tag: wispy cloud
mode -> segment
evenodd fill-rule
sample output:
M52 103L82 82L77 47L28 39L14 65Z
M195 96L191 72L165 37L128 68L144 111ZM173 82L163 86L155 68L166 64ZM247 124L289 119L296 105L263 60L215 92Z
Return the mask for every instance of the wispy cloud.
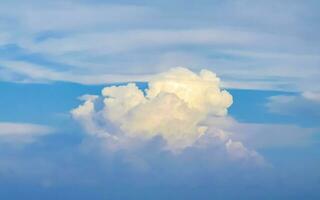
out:
M240 122L235 119L231 117L225 118L212 118L207 121L213 126L221 128L227 132L236 133L230 136L236 140L242 141L245 144L252 148L258 149L262 149L283 148L301 147L309 145L314 142L313 137L320 130L317 128L311 128L301 127L295 124L283 123L284 124L268 123L260 123Z
M149 76L147 75L137 75L115 74L102 74L98 75L94 74L87 74L79 73L72 71L58 71L53 69L49 69L45 67L39 65L26 62L14 61L10 62L0 62L0 76L2 80L15 82L22 83L45 83L58 81L62 81L78 83L85 84L100 84L121 82L138 81L144 81L148 80Z
M113 31L89 33L80 34L76 34L59 38L54 38L39 42L21 43L22 46L34 52L42 52L51 55L59 55L77 53L84 53L91 56L98 55L104 55L128 52L135 50L144 49L144 50L165 47L170 47L180 45L199 45L208 47L214 45L231 45L238 48L241 45L252 45L256 46L267 45L273 45L279 42L285 43L284 39L290 41L290 38L280 38L270 34L236 30L216 28L217 29L188 29L184 30L178 29L167 30L155 29L148 29L123 31L111 32Z
M94 28L98 26L125 24L124 22L133 22L137 20L142 20L149 14L151 14L152 9L145 6L132 5L102 4L91 4L68 1L69 2L57 1L53 2L47 1L32 1L28 3L24 2L8 1L1 3L1 16L2 16L10 20L2 22L11 30L19 31L24 31L27 33L32 34L43 31L52 31L75 32L80 30L83 31L88 28ZM12 26L9 24L14 20L19 26Z
M295 95L283 95L273 96L269 98L269 103L268 101L267 106L270 112L277 113L282 115L293 116L302 116L306 118L315 120L319 119L320 115L320 103L319 92L313 92L309 91L307 92L302 93Z
M0 142L16 144L30 143L34 141L35 141L35 139L42 136L53 132L53 129L47 126L35 124L25 123L5 122L0 122Z
M98 77L102 74L114 75L118 74L139 75L163 71L169 68L184 65L196 70L204 67L212 69L226 80L226 86L235 88L285 90L302 91L311 86L318 85L319 67L319 49L317 43L318 37L314 32L320 28L314 19L318 16L314 2L302 3L298 1L285 2L287 1L255 2L242 1L227 1L222 3L212 2L204 4L199 3L196 10L188 5L176 6L176 10L171 10L172 2L155 3L137 3L97 2L93 3L73 1L64 2L60 1L46 2L32 1L28 4L20 2L16 4L12 1L1 2L1 18L0 25L3 29L0 39L0 45L13 44L24 49L27 55L3 57L2 60L14 63L18 61L31 62L30 55L41 55L42 59L57 63L53 68L44 62L42 66L43 70L59 71L62 66L68 66L68 70L60 72L59 76L54 75L47 78L53 81L60 81L62 76L68 77L63 79L71 82L94 83L87 80L89 75ZM2 76L2 80L16 81L8 68L5 72L6 76ZM70 77L83 73L81 80ZM30 80L38 81L35 73ZM97 82L103 82L104 76L101 76Z

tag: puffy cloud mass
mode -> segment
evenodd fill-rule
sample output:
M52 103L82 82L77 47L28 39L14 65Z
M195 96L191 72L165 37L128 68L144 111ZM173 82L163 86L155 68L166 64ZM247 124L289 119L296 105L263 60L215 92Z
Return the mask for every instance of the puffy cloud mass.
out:
M257 153L249 150L240 142L230 140L228 134L221 130L210 127L206 121L211 117L221 118L226 116L228 108L232 105L233 101L231 94L220 88L220 80L213 72L206 70L202 70L197 74L185 68L178 67L157 75L153 76L148 83L148 87L144 90L139 89L135 83L130 83L126 85L106 87L102 91L102 97L90 95L83 96L84 103L77 108L71 111L74 118L81 122L88 133L111 140L115 143L119 143L123 144L124 140L130 141L137 140L147 141L156 137L162 138L165 142L166 149L175 152L179 152L188 147L204 144L203 139L212 138L224 144L225 150L237 158L250 157L260 157ZM209 134L214 137L203 137Z

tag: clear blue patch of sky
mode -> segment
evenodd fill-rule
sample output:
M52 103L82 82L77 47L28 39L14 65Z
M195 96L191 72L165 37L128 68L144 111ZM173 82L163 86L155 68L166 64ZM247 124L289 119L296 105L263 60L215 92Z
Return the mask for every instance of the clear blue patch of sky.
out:
M279 95L293 94L293 93L274 91L249 90L229 89L231 90L227 90L232 94L233 98L233 104L229 110L229 114L241 122L265 123L288 123L293 121L286 116L277 115L272 113L268 112L266 105L269 97Z

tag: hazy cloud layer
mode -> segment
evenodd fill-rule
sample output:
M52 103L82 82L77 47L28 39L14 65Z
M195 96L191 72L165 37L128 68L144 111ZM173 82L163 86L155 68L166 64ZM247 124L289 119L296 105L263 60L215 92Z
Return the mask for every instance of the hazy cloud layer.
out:
M307 91L309 92L304 92L299 94L293 95L282 95L274 96L270 97L268 102L266 106L270 112L286 116L300 117L304 117L306 119L311 122L319 122L320 116L320 92L316 91Z
M23 123L2 122L0 122L0 143L11 143L15 144L26 143L30 143L34 141L37 138L42 136L53 132L53 129L47 126L35 124Z
M0 49L6 53L1 53L0 72L0 80L20 82L43 82L43 80L76 82L86 84L93 84L127 80L134 81L143 81L142 75L161 72L177 66L188 66L196 71L202 66L208 67L224 78L223 85L232 88L247 88L251 89L303 91L311 87L319 90L319 39L316 33L320 31L317 21L319 15L316 9L319 5L317 1L280 1L256 2L244 0L236 1L200 1L195 7L180 1L145 2L137 1L123 2L111 1L107 3L101 2L71 1L57 1L53 2L32 0L27 3L22 1L2 1L0 8L0 27L2 31L0 35ZM37 66L37 70L15 70L21 67ZM47 72L40 76L38 72Z
M249 146L250 148L259 149L265 149L280 148L280 147L284 148L301 147L313 144L313 136L319 132L319 127L311 128L301 127L295 124L283 123L284 124L266 123L261 123L239 122L235 119L231 117L220 118L212 117L207 120L210 125L222 129L226 132L235 133L235 134L230 135L234 140L238 140Z

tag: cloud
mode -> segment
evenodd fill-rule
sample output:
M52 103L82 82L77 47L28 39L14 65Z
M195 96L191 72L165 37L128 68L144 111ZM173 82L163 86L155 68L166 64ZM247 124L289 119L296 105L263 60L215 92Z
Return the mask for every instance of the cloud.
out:
M0 33L0 45L3 45L7 44L10 40L8 34L4 33Z
M33 142L36 138L50 133L53 132L53 129L47 126L35 124L23 123L2 122L0 122L0 142L9 143L19 144L24 143L29 143Z
M78 34L72 36L68 36L57 38L53 38L40 42L34 42L32 41L20 44L24 47L33 52L39 52L54 56L56 56L77 53L77 54L81 53L87 56L105 55L122 53L142 49L153 49L167 46L186 45L203 45L207 46L218 45L231 45L235 46L244 45L251 45L255 46L266 45L273 45L282 38L280 38L267 34L242 31L227 29L211 28L213 29L187 29L183 30L179 29L166 30L156 29L141 29L126 31L102 32ZM237 35L237 37L232 36Z
M310 102L320 103L320 92L316 92L309 91L302 93L303 98L305 98L307 100L312 101Z
M23 55L16 55L16 52L7 51L1 60L14 62L21 61L36 63L40 60L44 61L41 67L47 70L55 72L67 66L68 70L59 72L59 76L49 76L54 81L61 81L60 77L67 77L62 80L86 84L101 83L108 79L117 79L109 76L105 78L100 74L118 74L122 80L119 74L140 75L159 72L175 66L186 65L197 71L200 66L212 66L217 74L225 79L224 87L237 88L271 90L301 91L311 87L318 87L319 65L319 53L317 33L319 29L313 18L319 15L314 2L302 3L296 0L290 3L274 1L266 3L256 3L244 1L230 2L199 2L198 9L194 9L189 5L179 6L174 2L165 1L160 4L155 2L135 3L70 1L66 2L61 1L45 2L33 0L27 3L12 1L2 1L0 8L0 25L2 32L0 36L0 43L4 46L10 44L23 49ZM16 81L15 71L6 70L1 76L1 80ZM29 77L28 82L43 82L35 77ZM55 62L53 71L49 63ZM179 57L174 55L170 57L170 53L182 55ZM95 76L99 77L97 81L93 81Z
M83 104L71 111L74 118L80 122L88 133L99 138L105 138L110 145L111 142L113 147L121 145L132 145L133 141L140 141L148 142L155 138L159 137L165 142L165 149L174 152L180 152L185 149L197 146L209 145L219 142L234 159L241 159L254 160L263 163L263 158L254 151L249 150L239 141L234 141L221 129L217 129L208 126L205 121L210 115L221 119L227 115L227 110L233 102L232 97L228 92L220 88L220 80L213 72L206 70L202 70L197 74L185 68L179 67L153 76L148 83L148 87L144 91L138 88L133 82L126 85L106 87L102 91L102 97L94 96L86 96L82 98L86 101Z
M102 74L98 75L92 74L93 75L87 74L79 73L72 71L60 71L52 69L47 68L39 65L21 61L5 61L0 63L0 78L7 81L23 83L42 83L58 81L64 81L85 84L100 84L120 82L128 82L133 80L140 81L144 81L148 79L148 75L139 75L113 74Z
M113 25L129 21L132 22L143 19L151 10L149 7L135 5L99 4L91 4L68 1L68 2L57 1L53 2L49 2L31 1L32 3L16 2L12 1L13 2L1 2L1 15L11 19L12 21L16 21L18 26L12 27L8 26L13 29L22 29L29 33L36 33L42 31L79 31L88 28L92 28L103 25Z
M291 116L295 116L297 117L302 116L306 118L308 120L312 120L314 121L319 119L320 115L320 92L316 91L309 91L294 95L282 95L274 96L270 97L268 102L266 106L270 112L283 115Z
M293 124L281 124L263 123L259 123L239 122L231 117L226 117L224 118L211 118L207 119L209 126L216 127L230 133L236 133L229 136L232 140L241 141L245 144L250 148L261 150L276 148L300 147L309 145L313 143L312 136L317 133L318 129L316 128L311 128L301 127L297 125Z

